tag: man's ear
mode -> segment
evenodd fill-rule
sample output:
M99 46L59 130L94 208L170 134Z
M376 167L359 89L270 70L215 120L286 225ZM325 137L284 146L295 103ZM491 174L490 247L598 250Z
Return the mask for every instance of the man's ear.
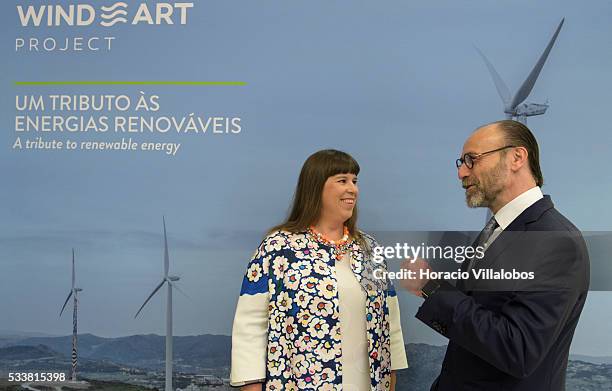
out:
M513 171L517 171L526 164L528 164L528 150L524 147L517 147L512 150L511 155L511 167Z

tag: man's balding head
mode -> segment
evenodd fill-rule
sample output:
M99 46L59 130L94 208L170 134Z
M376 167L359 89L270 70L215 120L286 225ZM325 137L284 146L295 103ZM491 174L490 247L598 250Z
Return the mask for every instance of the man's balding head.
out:
M504 139L504 142L509 145L513 145L516 147L522 147L527 150L529 167L537 186L542 186L544 182L539 160L539 147L536 138L527 126L519 122L511 120L501 120L484 126L487 127L493 126L501 135Z

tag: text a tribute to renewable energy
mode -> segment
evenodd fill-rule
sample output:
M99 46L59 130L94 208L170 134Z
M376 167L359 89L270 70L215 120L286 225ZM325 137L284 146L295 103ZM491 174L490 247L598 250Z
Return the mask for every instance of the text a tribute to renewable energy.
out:
M72 248L72 287L66 300L62 307L61 312L60 310L60 318L69 301L71 296L73 297L73 323L72 346L71 358L72 362L71 373L71 381L76 382L77 378L76 374L77 368L77 324L78 302L78 293L83 289L76 287L75 280L75 252Z
M532 116L541 115L545 113L549 106L548 104L524 102L531 92L543 67L564 23L565 18L562 18L549 42L533 68L514 95L511 94L509 89L492 64L480 49L476 49L484 61L496 87L498 93L504 105L504 112L507 119L513 119L526 125L527 123L527 117ZM490 210L487 210L486 222L488 222L492 216Z
M169 258L166 229L165 218L163 218L164 246L164 275L162 280L147 298L135 315L135 319L153 296L161 289L163 285L167 283L166 323L166 341L165 364L165 391L172 391L173 351L172 317L172 291L173 287L182 292L178 286L174 282L178 281L180 278L176 276L169 276Z

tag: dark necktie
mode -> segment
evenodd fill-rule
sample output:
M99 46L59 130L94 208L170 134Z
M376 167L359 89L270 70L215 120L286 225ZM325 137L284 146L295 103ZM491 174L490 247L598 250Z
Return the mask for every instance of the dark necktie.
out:
M499 225L496 220L494 216L492 216L485 226L480 235L478 242L476 246L484 246L487 242L493 233L496 228L500 226Z
M474 248L484 246L487 242L495 230L499 225L493 215L487 223L484 228L479 235L477 241L473 246ZM466 271L470 272L476 262L474 258L473 258L468 261L468 263L466 267Z

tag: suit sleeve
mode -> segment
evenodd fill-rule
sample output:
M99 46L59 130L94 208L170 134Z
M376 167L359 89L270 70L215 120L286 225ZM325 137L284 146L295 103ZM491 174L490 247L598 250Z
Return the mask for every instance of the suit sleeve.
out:
M268 285L271 280L269 274L269 268L270 260L275 253L268 239L262 243L247 266L247 271L244 277L237 305L233 324L232 335L230 386L242 386L249 383L264 382L266 378L268 313L269 296L268 291Z
M442 282L442 287L425 301L418 311L416 317L449 339L483 359L502 371L517 378L523 378L530 375L536 369L551 347L577 303L580 296L585 294L584 287L576 287L575 276L580 274L585 254L581 253L574 241L567 237L561 240L554 238L540 242L533 259L538 263L535 273L543 278L545 286L540 286L528 291L518 291L510 294L505 304L495 311L486 308L475 301L474 297L467 295L446 282ZM479 295L494 295L499 294L494 292L480 292Z

